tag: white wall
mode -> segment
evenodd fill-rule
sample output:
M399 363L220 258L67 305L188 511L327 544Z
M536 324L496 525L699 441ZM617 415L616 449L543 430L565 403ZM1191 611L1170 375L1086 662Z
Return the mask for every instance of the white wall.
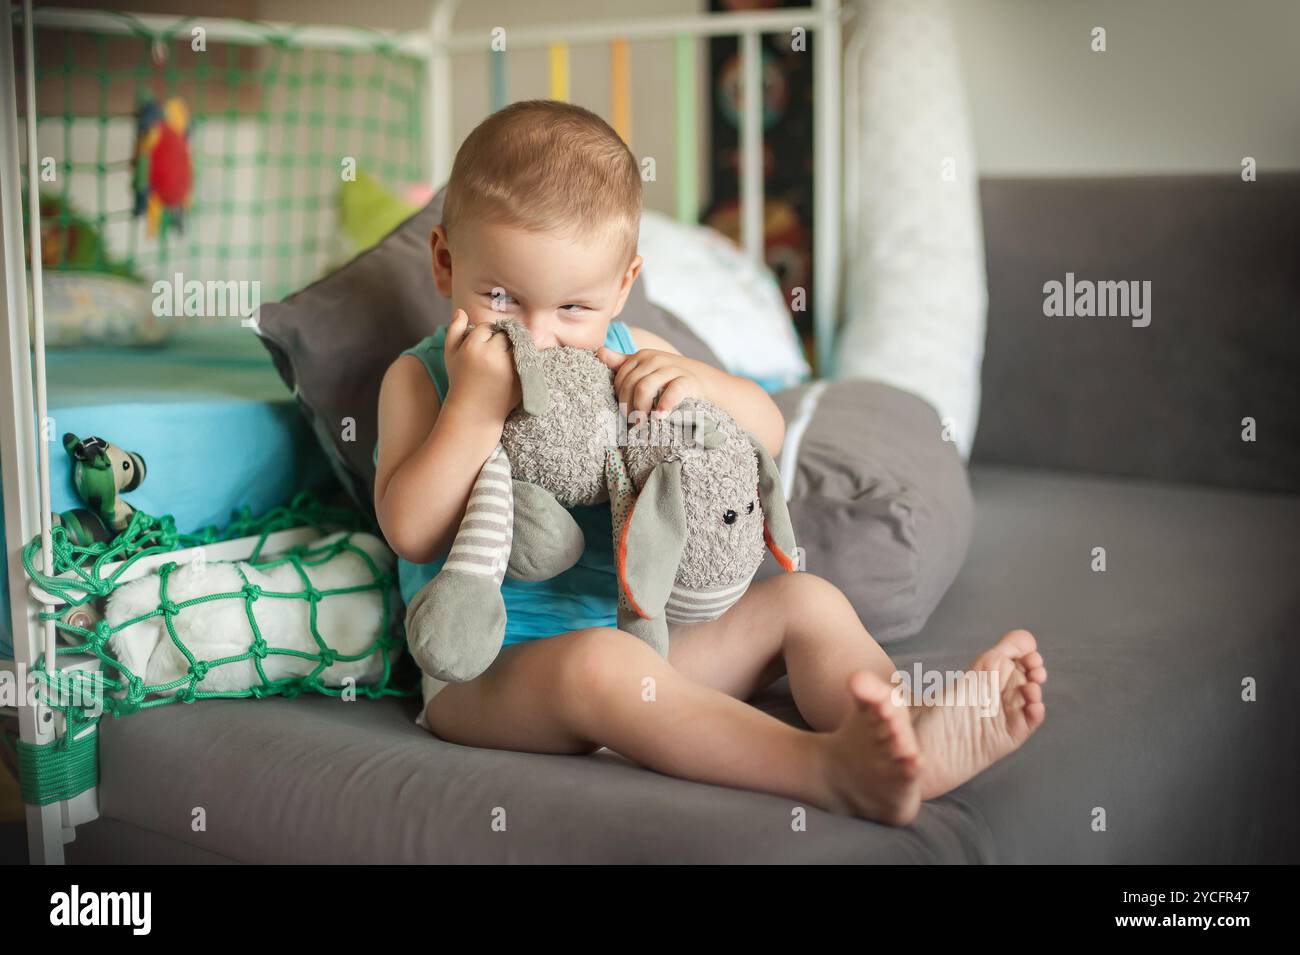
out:
M1300 169L1300 3L1295 0L951 0L967 85L980 172L985 175L1102 175L1225 171L1237 175L1243 155L1256 157L1260 172ZM1098 25L1106 29L1107 52L1091 52L1091 30Z

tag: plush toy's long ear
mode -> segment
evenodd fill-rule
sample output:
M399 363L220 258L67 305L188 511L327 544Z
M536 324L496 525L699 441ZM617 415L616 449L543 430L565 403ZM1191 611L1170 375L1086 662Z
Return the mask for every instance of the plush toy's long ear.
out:
M758 458L759 484L759 497L765 520L764 539L767 546L780 564L788 573L797 570L794 557L795 542L791 520L785 500L783 487L777 465L762 443L750 433L745 432Z
M681 478L681 460L670 460L657 465L647 479L635 501L619 536L616 559L621 587L629 603L639 616L650 619L661 614L671 592L686 540L686 517Z
M521 406L526 413L534 415L545 414L550 405L550 391L544 376L541 357L527 328L512 318L494 323L496 328L506 333L510 340L516 368L520 380L522 396Z
M719 428L716 421L712 418L707 416L698 416L696 420L694 439L699 445L707 450L712 450L723 446L726 442L726 436Z

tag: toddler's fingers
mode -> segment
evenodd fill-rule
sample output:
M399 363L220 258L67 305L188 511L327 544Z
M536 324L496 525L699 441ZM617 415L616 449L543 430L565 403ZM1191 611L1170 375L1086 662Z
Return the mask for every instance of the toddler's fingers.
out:
M630 379L638 378L635 372L640 362L636 355L625 356L616 372L613 383L616 390L619 394L627 394Z
M468 319L467 311L461 309L457 309L448 327L445 343L446 348L454 350L460 347L467 333Z
M676 377L671 369L662 369L645 374L639 379L632 391L632 403L636 408L648 416L656 406L658 397L663 388Z
M494 340L498 340L496 345L500 351L508 347L508 337L497 329L490 322L481 322L467 328L463 340L464 346L471 349L491 348Z
M674 379L663 388L655 405L654 412L659 416L666 416L674 410L684 397L689 396L690 381L684 377L679 377Z
M620 368L627 359L629 355L615 352L603 345L596 352L598 358L609 368L616 371Z
M616 373L612 382L616 397L619 403L628 405L630 410L632 395L636 382L636 378L628 373L633 364L632 362L624 362Z

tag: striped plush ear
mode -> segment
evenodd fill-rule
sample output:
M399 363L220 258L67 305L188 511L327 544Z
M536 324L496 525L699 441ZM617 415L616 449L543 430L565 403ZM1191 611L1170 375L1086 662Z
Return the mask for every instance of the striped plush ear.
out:
M780 564L788 573L797 570L795 555L796 547L791 520L786 504L779 470L774 460L760 441L750 433L745 432L758 458L759 484L759 497L764 516L764 542Z
M673 587L687 535L685 506L681 481L681 460L670 460L657 465L648 477L634 503L620 534L616 555L620 584L630 606L642 619L661 616Z

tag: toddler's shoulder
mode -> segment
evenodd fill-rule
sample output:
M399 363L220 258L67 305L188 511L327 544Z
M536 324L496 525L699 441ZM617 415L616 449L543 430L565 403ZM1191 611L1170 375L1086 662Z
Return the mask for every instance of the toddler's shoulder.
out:
M635 351L645 348L665 351L680 355L680 351L665 339L656 334L641 328L628 325L626 327Z
M445 342L447 326L443 325L438 327L431 333L401 352L401 355L411 355L422 358L426 354L435 351L442 352Z

